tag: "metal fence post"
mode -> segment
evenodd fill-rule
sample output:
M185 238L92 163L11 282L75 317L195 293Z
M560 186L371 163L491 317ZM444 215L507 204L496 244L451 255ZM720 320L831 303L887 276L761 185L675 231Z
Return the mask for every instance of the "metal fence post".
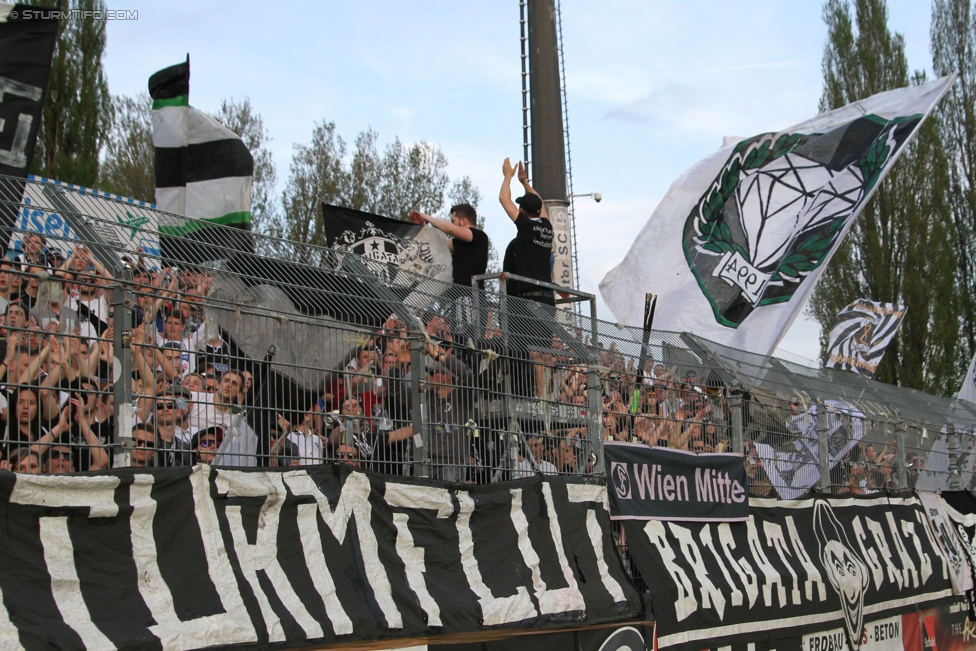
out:
M949 464L948 465L950 490L959 490L960 484L960 479L958 434L953 423L947 426L947 433Z
M131 453L134 447L132 435L135 406L131 389L132 367L131 334L135 312L135 302L132 290L132 270L127 265L115 271L115 281L111 288L112 292L113 336L113 388L115 428L113 436L114 467L129 467L131 463Z
M590 358L591 362L587 370L587 394L588 408L587 412L588 432L590 442L596 455L596 461L591 472L602 475L605 471L605 459L603 441L602 381L594 366L600 364L599 353L599 338L596 304L595 300L590 300ZM642 378L638 378L639 383Z
M411 376L412 380L410 384L413 437L413 476L427 477L429 469L426 441L426 413L425 396L427 384L424 355L425 350L424 341L421 334L415 332L410 341L411 363Z
M730 396L728 400L731 413L732 441L732 451L739 454L744 454L744 439L743 416L743 402L741 392L735 390Z
M602 381L594 365L590 364L587 371L587 412L588 436L593 450L596 454L597 460L591 472L601 475L605 470L605 464L603 446Z
M818 461L820 469L820 478L818 484L819 489L822 491L832 492L832 487L830 475L829 452L829 416L827 412L827 407L822 401L818 401L817 419L818 455Z
M898 419L895 423L895 431L897 450L896 456L897 466L897 481L900 488L907 488L907 470L906 466L907 454L907 434L906 436L907 427L906 422L902 419Z

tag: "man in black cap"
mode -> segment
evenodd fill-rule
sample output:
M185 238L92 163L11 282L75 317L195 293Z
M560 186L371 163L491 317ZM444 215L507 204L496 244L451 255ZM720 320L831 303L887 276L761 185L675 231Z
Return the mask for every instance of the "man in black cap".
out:
M523 164L520 160L515 168L507 157L503 164L503 181L499 195L499 201L516 226L518 232L506 249L502 271L548 283L552 282L552 252L553 230L541 197L530 185ZM552 336L549 325L555 318L553 291L532 283L511 279L506 282L507 295L536 303L524 303L518 300L508 301L507 312L518 317L509 323L511 330L522 337L517 356L524 360L532 354L523 346L533 343L537 345L551 342ZM513 359L511 363L512 389L516 394L526 396L539 395L534 387L536 370L529 362ZM526 193L513 202L509 183L516 174Z
M553 230L541 197L529 184L524 166L520 160L515 168L507 157L503 164L503 181L499 196L499 201L518 229L516 237L509 243L504 256L503 271L549 283L552 279L552 250ZM535 285L519 281L512 280L507 282L507 294L554 306L553 292ZM516 174L526 193L514 201L512 200L510 182Z

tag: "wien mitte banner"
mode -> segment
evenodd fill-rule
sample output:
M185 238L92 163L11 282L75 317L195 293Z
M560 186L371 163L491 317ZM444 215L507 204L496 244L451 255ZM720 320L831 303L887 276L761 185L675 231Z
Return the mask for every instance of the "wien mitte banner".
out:
M697 453L623 442L605 442L604 446L610 486L608 492L610 503L611 519L617 520L744 521L748 516L748 496L746 490L746 476L741 455L729 453Z

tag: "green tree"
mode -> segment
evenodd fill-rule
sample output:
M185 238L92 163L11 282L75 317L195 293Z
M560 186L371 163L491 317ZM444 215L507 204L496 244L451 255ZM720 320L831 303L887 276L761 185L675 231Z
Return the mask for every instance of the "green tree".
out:
M322 202L336 204L338 199L348 192L348 174L343 165L346 149L344 140L337 134L334 122L324 122L315 125L310 144L294 144L289 178L282 196L283 217L276 223L275 234L296 242L320 246L327 245L320 206Z
M444 193L449 183L449 178L446 172L447 158L436 146L423 142L407 147L397 138L386 147L382 161L382 174L375 213L405 221L410 211L415 209L428 214L437 214L443 206Z
M282 196L283 215L276 220L274 233L299 243L325 246L326 240L320 207L322 202L348 207L405 221L413 208L432 215L442 212L446 194L456 203L466 201L476 207L481 195L466 176L452 184L446 169L449 161L436 145L424 142L408 146L397 138L380 153L377 147L378 134L370 128L357 136L351 156L347 156L346 142L338 133L332 121L315 125L310 143L294 145L289 178ZM307 256L301 252L298 257L308 262Z
M948 194L955 234L956 252L958 259L957 276L962 335L957 377L962 377L971 358L976 352L976 18L973 14L969 0L934 0L932 10L931 43L934 73L940 77L958 71L958 79L938 107L940 133L949 156L951 185Z
M86 17L61 21L39 131L36 153L32 171L36 174L86 186L94 186L99 178L99 157L111 124L112 107L102 63L105 47L105 21L92 18L93 13L86 13ZM61 5L65 9L93 12L106 10L102 0L71 0Z
M112 98L113 115L112 126L105 143L105 153L100 170L99 189L148 202L155 202L154 150L152 139L151 98L144 92L135 97L117 96Z
M380 212L380 201L383 172L383 161L376 148L378 136L371 128L357 135L355 148L349 167L349 177L340 200L343 206L368 212L376 213Z
M854 223L844 245L839 248L811 296L809 311L822 326L822 350L826 350L826 337L839 310L858 298L908 305L906 319L874 376L878 380L944 394L954 386L959 320L952 318L956 296L954 278L955 258L946 189L949 182L949 167L939 134L938 119L931 118ZM823 11L829 34L823 58L824 87L820 110L833 109L882 91L924 81L919 72L910 80L902 35L888 31L885 0L854 0L855 19L847 0L827 0Z

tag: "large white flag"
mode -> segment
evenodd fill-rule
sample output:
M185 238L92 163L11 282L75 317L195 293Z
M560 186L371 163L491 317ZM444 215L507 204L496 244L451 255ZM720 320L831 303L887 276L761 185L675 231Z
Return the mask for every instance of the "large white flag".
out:
M907 308L891 303L884 303L860 299L847 306L838 314L830 334L825 367L852 371L869 378L873 376L889 344L899 329Z
M920 85L881 93L778 132L758 135L728 146L700 162L675 181L621 263L607 274L600 286L602 295L620 323L640 324L645 293L659 295L655 329L691 332L723 344L762 354L771 353L799 313L833 253L872 194L924 120L955 80L954 75Z
M970 402L976 403L976 357L975 355L969 366L967 374L957 395L957 398L966 400Z

